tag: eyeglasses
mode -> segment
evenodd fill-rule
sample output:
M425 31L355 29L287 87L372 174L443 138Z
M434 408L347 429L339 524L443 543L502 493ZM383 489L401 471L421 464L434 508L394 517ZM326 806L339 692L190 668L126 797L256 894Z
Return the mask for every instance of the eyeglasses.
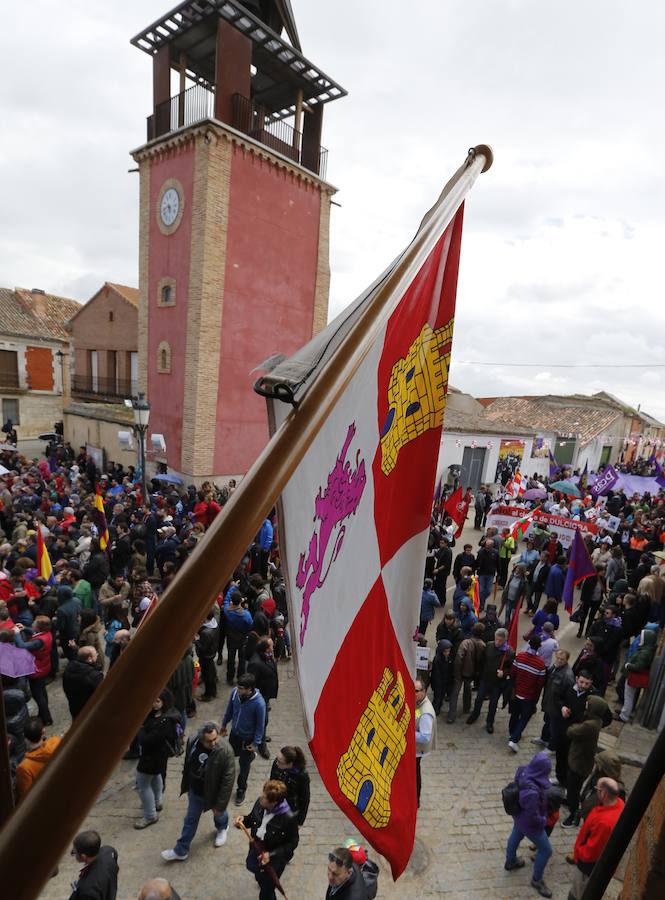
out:
M333 853L328 853L328 858L329 862L334 863L340 867L345 867L344 861Z

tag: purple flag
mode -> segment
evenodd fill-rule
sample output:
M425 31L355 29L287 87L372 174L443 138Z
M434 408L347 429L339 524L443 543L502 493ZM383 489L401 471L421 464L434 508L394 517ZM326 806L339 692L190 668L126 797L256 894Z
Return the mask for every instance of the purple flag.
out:
M608 465L602 474L596 480L590 490L591 495L596 499L602 495L606 494L611 489L612 489L619 479L619 475L612 465Z
M596 569L590 557L580 531L576 529L570 555L562 597L566 610L571 613L573 605L574 589L578 583L591 575L596 574Z
M665 474L661 465L657 461L655 465L656 472L655 479L657 483L661 488L665 488Z
M561 471L560 467L557 464L554 456L552 453L551 449L549 449L549 478L555 478L557 474Z

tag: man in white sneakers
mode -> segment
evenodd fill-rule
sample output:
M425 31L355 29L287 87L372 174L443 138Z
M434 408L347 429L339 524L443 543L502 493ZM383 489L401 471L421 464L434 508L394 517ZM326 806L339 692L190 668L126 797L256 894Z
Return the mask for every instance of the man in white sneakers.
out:
M226 843L229 818L227 810L235 779L235 759L233 751L227 741L221 740L216 723L209 722L204 725L197 735L188 740L184 758L181 793L188 793L188 806L181 834L174 848L162 851L161 857L170 862L187 860L191 843L196 833L201 815L206 810L212 809L216 832L214 840L214 847L221 847Z

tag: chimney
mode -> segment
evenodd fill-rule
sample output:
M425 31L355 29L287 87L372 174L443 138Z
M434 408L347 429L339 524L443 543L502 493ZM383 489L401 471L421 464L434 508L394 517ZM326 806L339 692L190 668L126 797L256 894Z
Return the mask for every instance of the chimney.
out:
M39 288L33 288L29 290L24 288L16 287L15 292L31 310L38 316L43 318L46 314L46 290Z

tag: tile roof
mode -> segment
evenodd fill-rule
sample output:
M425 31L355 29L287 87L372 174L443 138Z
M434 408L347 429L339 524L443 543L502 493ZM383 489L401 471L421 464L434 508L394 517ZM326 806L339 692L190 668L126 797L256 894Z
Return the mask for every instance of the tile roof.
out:
M580 436L581 445L584 445L603 432L622 415L620 411L600 401L587 400L582 402L581 398L521 397L500 397L495 399L487 406L485 414L491 420L506 420L534 429L568 435L575 434Z
M476 414L462 411L447 407L444 414L444 431L477 434L500 434L506 436L533 436L535 433L534 429L517 423L508 416L504 419L496 418L490 418L484 413Z
M138 308L140 297L139 289L115 283L106 282L107 285L113 289L131 304Z
M80 304L74 300L46 293L37 292L21 288L0 288L0 333L4 334L65 341L69 340L65 325L80 308Z

